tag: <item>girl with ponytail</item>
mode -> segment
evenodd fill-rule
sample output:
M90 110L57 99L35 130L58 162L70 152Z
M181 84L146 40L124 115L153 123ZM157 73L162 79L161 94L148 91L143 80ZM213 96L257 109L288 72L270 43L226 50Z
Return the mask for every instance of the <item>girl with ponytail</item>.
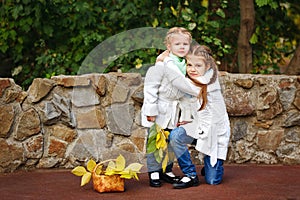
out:
M174 188L185 188L198 185L198 179L195 167L191 160L187 145L194 143L196 144L195 148L204 155L204 166L201 172L205 177L206 183L214 185L222 183L224 170L222 161L226 160L230 135L230 125L225 103L221 90L218 78L218 70L210 49L206 46L200 45L191 46L189 53L186 55L186 69L187 75L183 76L176 72L170 63L171 61L168 57L164 58L165 67L169 67L169 74L168 78L174 87L192 96L190 99L190 103L186 110L191 110L190 115L191 122L179 122L179 126L171 131L169 138L171 146L176 156L179 165L184 175L179 182L173 184ZM187 114L184 107L181 112Z

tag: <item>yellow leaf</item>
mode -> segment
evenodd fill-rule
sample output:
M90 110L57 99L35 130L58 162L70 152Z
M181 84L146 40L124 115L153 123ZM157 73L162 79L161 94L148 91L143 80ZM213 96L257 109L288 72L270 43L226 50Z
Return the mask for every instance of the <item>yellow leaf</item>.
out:
M164 131L164 129L158 125L156 125L156 133L157 131L156 140L156 148L158 149L163 148L165 150L167 146L167 144L166 140L168 137L170 133L169 131Z
M159 23L157 19L156 17L152 23L152 25L153 27L157 27Z
M75 167L71 172L75 175L78 176L82 176L87 172L85 168L81 166L79 166Z
M156 137L156 141L159 141L161 138L161 134L162 133L158 132Z
M113 175L118 173L116 171L112 169L110 170L106 169L105 174L106 175L108 176Z
M124 171L120 172L121 176L120 175L121 178L130 179L134 177L135 178L138 180L138 177L136 172L129 170Z
M163 153L164 153L162 149L160 149L159 148L158 153L161 159L162 157L163 159Z
M108 164L106 171L107 170L112 170L110 169L114 170L116 167L115 163L112 161L111 160Z
M172 14L175 16L177 16L177 12L174 8L173 6L170 7L172 11Z
M92 172L95 166L96 166L96 162L95 161L91 159L91 160L88 161L87 166L87 170L90 172Z
M103 165L98 165L96 170L95 171L96 174L99 175L103 172L102 171Z
M86 172L82 177L81 182L81 186L84 186L85 185L90 181L91 177L91 173L90 172Z
M119 177L122 178L129 179L133 177L131 175L127 173L128 174L123 174Z
M161 140L160 140L156 142L156 149L160 149L161 147Z
M208 8L209 2L209 0L202 0L201 5L206 8Z
M168 156L168 152L167 152L162 162L162 168L163 172L165 172L168 162L169 157Z
M125 171L129 170L128 171L130 170L134 172L139 172L139 171L142 167L143 165L139 163L131 163L131 164L127 166L124 170Z
M122 175L125 174L129 174L131 172L129 170L125 169L122 171L118 173Z
M156 140L156 148L158 149L163 148L167 146L167 143L164 136L160 131L157 135L159 139Z
M168 138L170 134L170 132L168 131L164 131L166 139L168 139Z
M166 151L167 147L167 143L164 143L166 144L162 147L163 151Z
M156 138L156 148L159 149L161 144L161 136L160 132L158 132Z
M110 161L105 171L105 175L112 175L116 173L116 169L115 164L113 161Z
M163 128L157 124L156 125L156 131L157 133L162 132L160 131L164 129Z
M115 166L116 170L121 171L125 168L125 164L126 162L124 157L120 154L116 159L116 164L115 162L116 165Z
M137 173L135 173L134 176L136 180L139 180Z

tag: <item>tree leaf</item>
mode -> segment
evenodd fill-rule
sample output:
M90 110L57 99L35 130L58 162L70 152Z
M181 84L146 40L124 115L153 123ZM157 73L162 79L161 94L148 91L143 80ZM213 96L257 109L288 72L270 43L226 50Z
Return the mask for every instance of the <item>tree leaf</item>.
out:
M154 153L152 152L156 151L156 144L157 132L156 123L155 123L150 127L149 132L147 143L147 147L146 149L147 153Z
M129 169L130 170L125 170L119 173L121 176L119 177L128 179L135 178L138 180L139 180L137 174L137 172L133 171Z
M156 148L158 149L163 148L161 149L166 149L164 148L168 146L167 145L165 133L163 129L162 129L157 133L156 144Z
M156 124L155 123L156 127L155 125L156 129L156 132L159 133L162 129L162 127L160 125Z
M156 147L158 150L161 146L162 141L161 138L161 134L159 131L156 137Z
M149 132L149 137L147 138L156 138L157 130L157 124L155 123L150 127Z
M90 181L91 177L91 173L90 172L86 172L82 177L81 182L81 186L84 186L85 185Z
M173 15L177 17L177 13L176 8L175 10L173 6L170 7L170 8L172 12Z
M164 133L167 140L170 134L170 132L168 131L164 131Z
M159 23L157 19L156 17L152 23L152 25L153 27L157 27Z
M134 178L137 180L139 180L137 173L134 173Z
M98 175L102 174L102 171L103 165L98 165L96 171L94 172Z
M147 152L148 154L151 153L155 152L157 150L156 147L156 141L154 140L149 144L148 142L147 148Z
M219 22L215 21L211 21L207 22L207 24L214 28L219 28L220 26Z
M166 170L166 169L168 162L169 159L168 152L167 152L162 162L162 169L164 173Z
M161 158L159 151L161 150L158 150L154 152L154 156L157 162L160 163L161 163L162 159L162 156Z
M256 4L260 7L261 7L268 4L268 0L255 0Z
M116 164L115 169L116 167L116 170L120 171L124 170L126 162L124 157L120 154L116 159L116 163L114 164Z
M124 171L128 171L126 170L130 171L130 170L134 172L139 172L139 170L144 166L142 164L138 163L131 163L131 164L127 166L124 170Z
M118 172L117 171L113 169L109 169L107 168L105 172L105 175L110 176L111 175L118 174Z
M256 44L258 42L258 38L256 33L253 33L253 34L250 39L249 42L252 44Z
M162 150L161 148L158 150L160 158L162 159L164 154L163 148Z
M75 167L71 172L75 175L78 176L82 176L87 172L85 168L81 166L79 166Z
M156 134L148 138L147 144L149 144L156 141Z
M226 16L225 12L220 8L218 8L216 12L216 14L223 18L227 17Z
M90 172L92 172L95 166L96 166L96 162L92 159L88 161L87 166L87 170Z
M112 170L110 169L115 170L116 168L116 166L114 162L112 161L111 160L108 164L106 171L108 170Z
M120 178L131 179L133 176L129 173L125 173L121 175Z

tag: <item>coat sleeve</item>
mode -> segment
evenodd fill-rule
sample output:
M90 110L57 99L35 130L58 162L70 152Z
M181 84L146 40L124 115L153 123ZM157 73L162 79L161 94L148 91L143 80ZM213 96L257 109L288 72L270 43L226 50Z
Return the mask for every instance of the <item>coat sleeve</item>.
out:
M200 82L204 84L208 84L213 75L213 70L212 69L208 69L210 70L206 71L206 73L202 76L197 77L196 79Z
M144 84L144 93L143 112L145 116L157 116L159 112L158 109L158 94L161 83L164 73L164 66L162 62L158 62L153 66L149 68L146 74Z
M181 91L191 95L193 96L197 96L199 92L200 89L194 85L193 85L191 81L182 74L171 58L167 57L164 59L165 67L167 68L167 72L166 75L170 81L172 85Z
M193 121L192 112L195 110L194 105L195 98L193 96L186 94L179 100L179 104L180 112L181 112L179 121L181 122L186 121L184 122L189 122Z

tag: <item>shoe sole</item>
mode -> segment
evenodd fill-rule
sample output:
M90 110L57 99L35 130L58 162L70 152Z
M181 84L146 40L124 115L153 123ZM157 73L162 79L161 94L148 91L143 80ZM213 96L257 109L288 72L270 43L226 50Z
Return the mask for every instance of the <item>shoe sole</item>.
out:
M178 181L172 181L165 179L161 178L161 180L167 183L173 184L177 182Z
M157 188L162 186L160 185L150 185L150 187L154 187Z

